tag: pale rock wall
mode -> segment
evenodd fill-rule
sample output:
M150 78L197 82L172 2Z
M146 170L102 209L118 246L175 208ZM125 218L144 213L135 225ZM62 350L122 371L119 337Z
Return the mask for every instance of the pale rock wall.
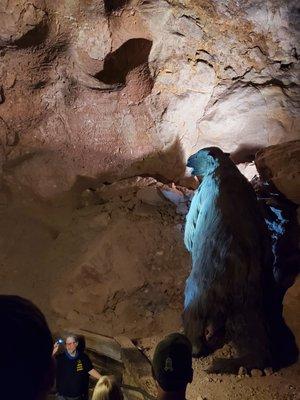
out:
M255 150L299 138L299 32L297 28L299 13L296 1L254 1L151 0L113 1L3 0L0 5L0 169L2 171L2 187L18 192L26 189L34 195L45 199L54 198L76 186L81 178L100 181L141 174L154 174L175 181L184 175L186 158L201 147L215 145L234 154L239 153L239 162L253 161Z

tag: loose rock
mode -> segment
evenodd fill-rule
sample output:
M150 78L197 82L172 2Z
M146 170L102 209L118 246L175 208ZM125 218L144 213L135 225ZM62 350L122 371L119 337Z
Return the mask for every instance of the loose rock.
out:
M262 370L258 369L252 369L251 372L251 377L262 377L263 375L263 374Z
M241 377L246 375L247 373L247 369L245 367L241 366L239 369L238 373L238 377Z
M270 366L269 368L265 368L264 371L264 372L266 376L269 376L273 374L273 370Z
M164 198L161 196L156 188L157 187L142 187L137 193L137 198L143 202L144 203L152 205L158 205L163 203L164 202Z

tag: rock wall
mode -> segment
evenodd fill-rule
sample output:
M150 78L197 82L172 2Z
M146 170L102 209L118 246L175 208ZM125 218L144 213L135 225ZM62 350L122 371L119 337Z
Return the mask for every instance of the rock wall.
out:
M137 177L102 185L95 191L87 190L82 193L80 207L76 209L54 206L40 202L38 207L33 201L26 207L20 202L19 206L11 202L4 208L0 207L0 293L21 295L32 300L43 310L53 330L81 328L111 336L125 334L133 338L160 332L177 331L180 327L184 285L188 272L190 261L182 240L183 211L177 208L162 195L166 192L173 195L173 202L185 204L191 194L182 188L183 192L150 178Z
M284 196L295 204L300 205L300 140L296 141L293 141L279 145L271 146L266 149L259 151L256 155L255 163L258 171L261 177L264 181L271 182Z
M3 0L0 5L0 170L2 174L2 188L17 193L26 191L42 199L54 198L84 182L112 180L118 177L145 174L159 175L174 182L184 175L186 158L202 146L215 145L238 156L238 162L253 160L254 153L261 148L299 138L299 107L298 74L299 12L296 1L262 0L242 1L166 0L62 0Z

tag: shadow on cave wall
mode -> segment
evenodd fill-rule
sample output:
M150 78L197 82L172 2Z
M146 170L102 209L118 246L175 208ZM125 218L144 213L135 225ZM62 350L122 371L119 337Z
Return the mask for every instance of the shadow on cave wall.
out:
M107 55L104 62L104 69L94 76L98 80L107 84L125 84L127 74L135 68L144 64L148 64L148 60L152 45L152 41L142 38L135 39L131 39L127 41L114 52Z
M183 149L180 141L178 137L177 137L170 147L168 147L167 151L160 151L150 154L142 159L137 161L130 166L128 172L125 173L131 175L151 176L164 183L172 182L176 182L184 175L186 168L185 158Z
M255 157L255 155L258 151L262 149L263 146L261 146L250 144L240 144L235 151L230 154L230 158L236 165L241 163L245 163L254 161Z
M49 33L49 29L48 25L44 22L42 22L42 23L38 25L33 29L29 31L22 37L16 41L15 41L14 45L15 45L20 48L26 48L40 45L41 44L47 39Z
M183 175L186 167L184 153L179 139L177 138L166 151L160 151L152 153L130 164L124 159L120 159L117 165L109 170L94 177L78 175L75 182L71 188L70 193L77 204L80 199L80 194L87 189L95 190L102 184L110 184L116 181L136 176L152 177L163 183L177 182ZM103 154L98 157L106 158L106 154ZM125 164L129 165L124 169Z

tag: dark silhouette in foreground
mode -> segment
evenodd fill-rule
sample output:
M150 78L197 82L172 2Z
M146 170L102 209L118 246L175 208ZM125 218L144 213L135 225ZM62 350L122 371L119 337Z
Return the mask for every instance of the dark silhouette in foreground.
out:
M53 343L51 334L44 316L38 308L31 302L18 296L0 295L0 314L1 328L0 332L1 352L1 365L0 369L1 391L1 398L12 400L44 400L54 381L54 362L52 355Z
M158 344L155 350L152 363L152 373L157 385L158 395L157 400L185 400L186 386L192 382L193 377L192 360L192 347L190 342L185 335L174 333L169 335L160 342Z

